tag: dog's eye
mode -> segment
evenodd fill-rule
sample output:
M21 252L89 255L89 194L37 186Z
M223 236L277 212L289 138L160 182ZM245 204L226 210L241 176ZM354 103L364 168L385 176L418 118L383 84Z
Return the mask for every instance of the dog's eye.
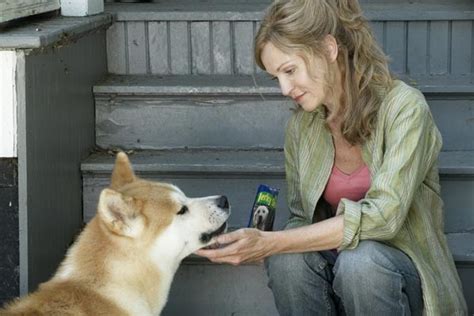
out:
M188 207L184 205L177 214L179 215L183 215L184 214L188 211Z

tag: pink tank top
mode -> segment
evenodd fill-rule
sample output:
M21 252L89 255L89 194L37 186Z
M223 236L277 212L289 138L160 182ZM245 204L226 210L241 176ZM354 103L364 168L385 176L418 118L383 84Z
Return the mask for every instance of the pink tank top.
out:
M334 211L336 210L341 199L345 198L356 202L365 197L365 196L371 184L370 170L368 168L365 164L349 175L342 172L334 165L323 195L324 199L329 203Z

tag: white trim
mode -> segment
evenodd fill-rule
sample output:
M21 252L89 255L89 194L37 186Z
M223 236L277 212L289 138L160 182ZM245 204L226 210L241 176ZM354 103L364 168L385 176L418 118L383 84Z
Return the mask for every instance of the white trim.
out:
M0 51L0 67L2 74L0 77L0 128L0 157L17 157L17 112L16 81L16 72L17 56L15 51Z
M27 183L27 163L26 132L26 102L25 55L25 50L17 51L16 72L17 117L18 119L18 143L17 147L18 155L18 197L19 211L18 215L19 225L19 263L20 277L19 275L20 295L22 296L27 294L29 290L28 234L28 209L27 204L28 200Z
M61 14L64 16L87 16L96 14L104 12L104 0L61 0Z

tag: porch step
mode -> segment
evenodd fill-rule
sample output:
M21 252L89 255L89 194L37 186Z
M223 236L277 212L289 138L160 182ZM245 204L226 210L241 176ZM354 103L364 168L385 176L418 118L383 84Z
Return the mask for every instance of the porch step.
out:
M96 137L97 145L103 148L118 147L128 149L154 149L208 147L233 148L267 148L282 147L284 128L293 106L289 100L283 98L275 84L261 77L222 75L218 76L111 76L106 81L95 86L94 91L96 103Z
M282 96L277 82L270 80L267 75L261 75L150 76L111 76L94 87L96 106L96 143L102 148L142 149L209 148L283 148L285 124L295 106L289 99ZM474 124L471 118L474 105L474 82L472 76L456 75L414 75L399 77L409 84L420 89L425 95L444 140L444 151L474 150Z
M134 21L153 20L205 21L214 19L219 20L232 20L237 21L260 20L265 9L271 4L272 0L200 0L198 6L194 0L174 0L174 1L155 3L114 3L106 4L106 12L115 14L117 21L129 20ZM470 0L460 0L424 2L405 0L383 0L375 2L368 0L360 0L361 6L367 18L371 20L418 20L422 19L429 20L444 20L454 18L462 20L474 20L474 8ZM402 11L401 5L405 6Z
M276 214L275 228L280 229L286 221L288 214L286 203L286 184L284 178L284 159L282 150L204 150L137 151L130 154L130 159L137 175L144 178L174 183L190 196L202 196L214 194L227 194L232 205L231 230L246 226L258 184L265 183L280 188L280 192ZM262 264L245 264L241 266L217 265L201 257L190 255L183 262L177 272L163 315L277 315L272 294L267 285L268 280ZM465 295L468 302L474 302L470 281L474 276L474 175L474 151L469 152L442 152L439 160L443 199L445 200L445 230L450 248L463 283ZM88 221L94 215L98 196L102 188L108 186L115 156L106 152L100 152L92 155L82 163L84 204L84 220ZM474 310L474 304L470 303L470 310Z
M278 315L276 310L272 293L267 286L268 280L262 264L247 264L235 267L228 265L217 265L195 256L191 256L185 259L178 270L171 288L168 303L163 311L162 315L207 315L242 315L263 316ZM447 234L448 244L451 250L463 285L464 295L468 305L469 315L474 312L474 293L470 282L474 277L474 232L469 233Z
M136 174L144 178L173 183L177 185L189 196L204 196L218 194L224 194L228 196L233 207L230 226L237 227L242 227L247 225L251 207L259 184L263 183L280 188L275 223L277 229L281 228L288 216L286 197L286 183L284 177L284 153L280 150L175 150L171 151L138 151L129 156ZM439 160L442 194L445 204L445 233L474 232L474 162L474 150L465 152L442 152ZM94 153L82 163L84 219L86 223L95 213L99 194L102 189L108 186L115 156L105 153Z
M208 316L235 315L248 316L265 316L278 315L271 290L267 287L268 279L262 264L237 266L208 264L196 265L182 264L178 269L171 287L168 302L162 313L163 316L184 315Z
M271 0L235 0L201 0L198 5L194 0L180 0L149 3L117 4L106 4L105 11L116 16L114 25L109 29L107 35L108 69L110 73L119 74L253 74L260 73L253 60L253 41L265 8L270 4ZM474 12L474 4L469 0L443 1L362 1L361 5L365 15L370 20L378 41L392 60L392 70L397 73L408 74L420 73L427 74L451 73L456 74L467 74L471 72L471 61L474 55L471 43Z

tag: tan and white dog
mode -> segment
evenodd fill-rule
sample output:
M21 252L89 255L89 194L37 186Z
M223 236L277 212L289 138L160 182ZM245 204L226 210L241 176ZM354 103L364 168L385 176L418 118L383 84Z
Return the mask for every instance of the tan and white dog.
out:
M225 231L227 219L231 213L226 196L214 196L199 198L188 198L178 187L168 184L143 180L135 176L126 153L118 153L116 160L110 187L101 192L96 215L87 225L74 244L69 250L65 259L52 279L40 285L39 290L9 305L6 309L0 311L1 315L159 315L166 302L173 277L182 259L197 250L212 243L214 237Z

